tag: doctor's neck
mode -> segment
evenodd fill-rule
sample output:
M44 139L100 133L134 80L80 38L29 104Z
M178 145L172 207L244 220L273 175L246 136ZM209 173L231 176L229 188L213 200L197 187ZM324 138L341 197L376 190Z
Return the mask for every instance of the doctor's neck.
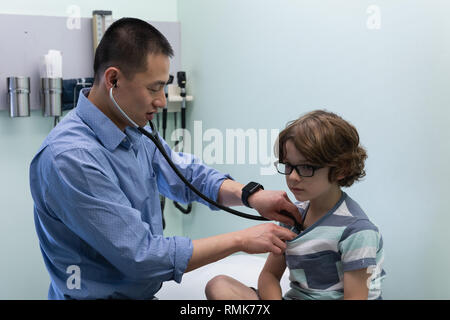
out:
M120 130L124 132L127 124L121 116L116 113L111 101L109 97L109 93L105 90L101 90L101 89L98 85L94 83L94 84L89 92L87 99L107 116Z

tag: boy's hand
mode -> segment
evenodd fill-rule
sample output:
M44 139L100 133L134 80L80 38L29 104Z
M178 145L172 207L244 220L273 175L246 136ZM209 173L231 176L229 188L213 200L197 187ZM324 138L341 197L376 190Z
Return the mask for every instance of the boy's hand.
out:
M286 192L282 191L263 190L262 189L251 195L248 199L250 205L259 212L261 216L271 220L275 220L283 223L289 225L294 226L294 217L298 223L301 223L301 215L300 215L297 207L292 203L288 197ZM284 213L283 215L282 211L288 212L291 217L288 216Z

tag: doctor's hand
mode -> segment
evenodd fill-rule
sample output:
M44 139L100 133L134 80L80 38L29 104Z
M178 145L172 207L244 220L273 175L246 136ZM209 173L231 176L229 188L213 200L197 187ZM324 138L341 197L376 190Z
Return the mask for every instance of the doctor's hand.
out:
M249 204L260 213L260 215L266 218L271 220L275 220L292 226L294 225L294 218L301 224L301 215L300 215L297 207L292 203L288 197L286 192L282 191L260 190L255 193L251 195L248 199ZM287 212L287 214L282 212L283 211Z
M251 254L263 253L270 252L276 254L281 254L285 251L286 247L285 241L294 239L297 235L293 232L285 228L272 223L265 223L236 232L239 236L241 245L241 251Z
M278 255L283 253L286 249L286 240L292 240L297 235L286 228L277 225L273 223L264 223L246 229L201 239L192 240L193 248L192 254L185 272L189 272L207 264L215 262L226 257L236 252L242 251L251 254L271 252Z

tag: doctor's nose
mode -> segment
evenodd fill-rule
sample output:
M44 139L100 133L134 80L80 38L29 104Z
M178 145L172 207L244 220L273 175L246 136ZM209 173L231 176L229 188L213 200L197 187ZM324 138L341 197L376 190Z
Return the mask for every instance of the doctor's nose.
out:
M161 95L160 93L153 101L153 105L156 107L160 108L164 108L166 106L167 102L167 100L163 91Z

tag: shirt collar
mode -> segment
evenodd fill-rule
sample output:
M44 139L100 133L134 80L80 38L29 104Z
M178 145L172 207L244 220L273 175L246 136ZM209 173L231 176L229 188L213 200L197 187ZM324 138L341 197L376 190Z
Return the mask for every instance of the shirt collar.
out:
M94 132L102 144L110 151L114 151L124 140L127 136L124 132L119 129L110 119L87 98L90 88L85 88L80 91L79 98L76 109L77 114ZM126 128L126 132L140 133L136 130L129 130L130 128Z
M125 133L129 140L130 141L125 143L128 145L124 146L128 149L132 147L136 155L138 152L138 150L141 144L141 141L142 135L136 128L130 127L126 127L125 132Z

